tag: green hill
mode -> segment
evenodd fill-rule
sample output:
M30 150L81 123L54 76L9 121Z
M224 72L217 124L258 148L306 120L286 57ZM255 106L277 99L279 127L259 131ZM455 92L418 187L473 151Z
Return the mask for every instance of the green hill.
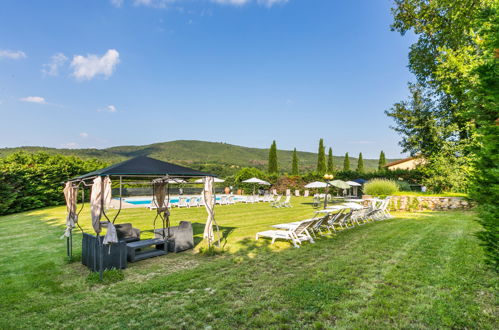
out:
M241 167L248 167L248 166L266 169L269 149L251 148L223 143L188 140L179 140L140 146L120 146L103 149L64 149L40 147L30 147L4 148L0 149L0 158L17 151L37 152L42 151L53 154L72 155L84 158L94 158L113 163L141 155L145 155L162 160L206 170L214 170L220 174L231 174ZM309 152L298 152L300 163L300 171L305 172L316 169L317 154ZM278 150L279 167L282 172L289 172L291 168L292 151L284 150ZM378 159L364 159L364 166L367 171L378 169ZM344 157L335 156L334 159L336 168L341 170ZM350 157L351 168L355 169L357 165L357 158Z

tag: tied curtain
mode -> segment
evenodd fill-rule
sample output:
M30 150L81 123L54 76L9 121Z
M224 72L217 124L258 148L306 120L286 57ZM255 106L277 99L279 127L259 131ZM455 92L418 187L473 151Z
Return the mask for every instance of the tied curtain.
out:
M69 237L73 228L75 228L76 223L78 222L77 207L77 202L78 186L73 186L72 182L67 182L64 188L64 194L66 202L67 210L66 225L66 229L62 237Z
M92 226L98 236L102 230L101 219L102 215L109 206L111 202L111 181L109 177L101 178L103 177L98 177L93 180L90 199L91 209ZM108 221L107 224L107 231L103 241L104 244L116 243L118 242L116 230L112 222Z
M213 224L214 222L214 205L215 203L213 189L214 177L205 177L204 181L204 185L203 196L205 205L208 215L203 236L204 239L208 240L208 243L211 244L214 240Z

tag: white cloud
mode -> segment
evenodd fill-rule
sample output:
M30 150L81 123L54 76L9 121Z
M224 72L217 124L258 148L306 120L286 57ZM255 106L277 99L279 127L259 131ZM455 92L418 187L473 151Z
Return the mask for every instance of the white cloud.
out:
M228 5L232 5L241 6L246 4L250 2L250 0L210 0L213 2L220 4Z
M93 54L89 54L86 56L78 55L74 56L70 66L74 68L72 75L78 80L89 80L100 74L107 78L111 76L120 60L119 59L119 52L114 49L110 49L101 57Z
M78 147L79 146L78 143L74 142L67 142L69 143L61 144L61 146L62 148L73 149Z
M27 96L29 97L20 98L21 101L26 102L42 104L46 104L47 103L45 99L43 97L35 96Z
M286 3L290 0L208 0L212 2L223 5L242 6L250 3L255 2L260 5L268 7L272 7L273 5ZM143 6L155 8L167 8L169 5L180 2L182 0L133 0L133 4L136 6ZM123 0L111 0L112 4L115 1L123 2Z
M0 60L1 58L14 59L20 59L25 58L27 57L25 53L23 51L19 51L3 50L0 49Z
M104 108L99 109L96 111L103 112L109 112L113 113L117 112L117 110L116 106L113 105L109 105Z
M166 8L167 6L168 5L177 1L178 0L134 0L133 2L135 6L143 6L157 8Z
M44 64L42 70L43 74L53 76L57 76L59 73L59 68L65 64L68 59L63 53L55 53L51 58L51 62L47 64Z
M283 4L288 2L288 0L257 0L258 4L268 7L272 7L274 5L279 4Z
M111 4L116 7L119 8L123 5L124 0L110 0Z
M79 137L86 138L90 135L88 133L84 132L83 132L79 134L81 136Z

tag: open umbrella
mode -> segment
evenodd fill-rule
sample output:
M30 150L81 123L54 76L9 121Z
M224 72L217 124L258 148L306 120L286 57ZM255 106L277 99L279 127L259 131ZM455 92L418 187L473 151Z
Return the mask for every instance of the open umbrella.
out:
M270 185L270 183L266 181L259 179L255 177L248 179L241 182L247 183L251 183L263 185Z
M225 182L225 180L217 178L214 178L214 183L220 183ZM196 180L193 182L198 183L204 183L205 181L205 179L203 178Z
M317 182L313 182L309 183L303 187L310 189L325 188L327 187L327 184L324 182L320 182L316 181Z
M351 186L347 183L341 180L332 180L334 181L330 181L329 184L335 187L342 189L349 189L350 187Z
M362 186L361 184L353 181L347 181L346 183L351 186Z
M244 183L251 183L255 184L253 191L253 196L255 193L255 189L256 185L272 185L269 182L259 179L255 177L242 181Z

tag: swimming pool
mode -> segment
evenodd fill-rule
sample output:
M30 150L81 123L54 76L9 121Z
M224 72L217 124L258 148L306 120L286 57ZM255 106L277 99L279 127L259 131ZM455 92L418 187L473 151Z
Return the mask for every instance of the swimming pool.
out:
M137 205L150 205L152 201L152 198L136 198L132 197L130 198L123 198L123 201L130 204ZM241 201L245 200L245 196L232 196L234 197L234 201ZM176 204L179 202L179 198L175 197L170 199L170 204ZM191 198L192 197L187 197L186 202L189 203ZM220 197L216 197L216 200L218 201L222 198ZM200 197L196 197L194 198L198 198Z

